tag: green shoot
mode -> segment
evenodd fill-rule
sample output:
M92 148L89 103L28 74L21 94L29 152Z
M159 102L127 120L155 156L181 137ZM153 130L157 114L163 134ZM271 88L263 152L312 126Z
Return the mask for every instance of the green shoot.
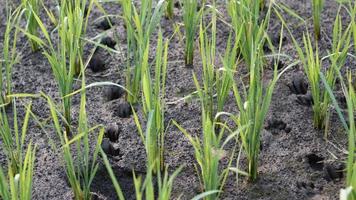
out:
M40 8L40 4L39 0L22 0L22 5L25 12L26 19L27 23L26 26L26 31L30 33L32 35L39 36L39 32L38 31L39 27L37 22L35 18L34 19L34 14L39 15ZM33 51L37 51L38 50L40 46L36 41L29 38L29 42L31 47Z
M242 31L241 37L239 41L239 49L241 54L248 66L251 66L252 64L250 59L254 49L253 44L256 40L261 37L260 34L264 34L265 29L267 25L268 18L262 22L259 22L260 16L261 7L262 1L239 0L241 1L235 0L229 0L227 4L227 9L231 19L232 27L237 35ZM269 8L267 16L269 15L270 10Z
M185 65L188 66L192 66L194 61L194 44L196 29L201 17L202 11L203 10L197 11L198 7L198 1L194 0L184 0L183 3L183 17L185 32Z
M321 35L320 26L320 21L321 13L323 9L324 5L324 0L312 0L312 11L314 27L315 37L318 41L320 38L320 33Z
M80 91L81 95L81 100L79 114L77 135L73 139L69 140L67 136L67 132L62 131L60 124L60 118L53 102L50 98L42 94L46 98L50 108L50 111L54 126L61 143L62 147L60 148L62 152L64 160L64 165L68 179L73 191L75 200L91 199L90 187L93 180L98 169L98 165L97 160L104 133L104 127L99 126L89 129L86 111L86 93L85 78L82 74L82 86ZM95 147L94 146L93 153L90 148L90 132L96 131L98 127L100 128ZM73 155L75 152L77 156L75 161ZM80 70L84 71L83 64ZM75 143L75 148L71 146Z
M235 138L245 127L241 127L237 130L233 132L228 129L230 133L223 141L225 130L226 125L217 122L217 118L224 113L218 113L214 120L215 121L211 121L209 116L202 106L202 124L203 128L202 133L203 133L202 140L197 136L193 137L183 128L174 120L173 123L188 139L194 148L196 160L199 166L199 177L201 181L202 189L204 191L203 195L209 193L209 195L204 196L206 200L210 200L217 199L219 195L217 191L221 192L224 187L227 176L228 175L232 160L235 154L232 153L227 169L221 170L219 164L220 159L224 158L226 153L224 149L225 145L231 140ZM215 133L215 129L218 124L223 127L218 134ZM200 96L201 101L202 103L202 96Z
M311 87L311 92L313 100L313 122L315 127L319 129L327 128L328 120L329 116L328 111L331 103L330 98L326 90L320 90L320 75L322 64L322 60L319 55L318 45L316 41L315 51L311 41L310 35L307 31L303 36L304 51L297 41L292 37L293 42L296 48ZM333 36L332 51L330 55L331 65L326 72L326 77L328 85L333 89L336 81L335 72L340 70L343 66L345 62L348 52L350 45L350 27L343 31L340 17L337 15L334 23L333 32Z
M142 0L140 9L136 8L131 0L121 0L121 4L123 9L123 16L126 27L127 37L127 57L129 58L133 57L133 63L131 63L131 59L127 59L126 87L131 93L131 95L127 95L127 100L130 104L134 104L138 103L140 91L140 86L142 75L142 69L141 65L143 61L145 52L151 36L155 29L159 23L164 11L165 4L165 0L160 0L155 6L153 13L152 12L152 0Z
M233 46L231 43L231 38L230 36L227 42L227 45L224 56L221 56L220 59L222 63L223 67L216 72L216 80L217 100L217 112L222 112L223 108L228 96L233 84L232 76L229 74L236 72L237 68L238 61L237 56L238 52L238 45L239 37L241 36L239 36L235 38L235 43Z
M214 104L213 100L214 100L215 69L216 43L216 18L217 18L216 14L215 5L212 5L211 12L212 12L211 27L211 36L210 38L207 29L203 23L202 18L199 28L199 48L202 60L203 74L202 73L203 84L202 89L198 82L195 75L193 76L198 92L201 91L202 99L203 102L202 105L207 113L207 116L212 120L215 114L214 111Z
M147 122L145 135L143 132L138 117L134 111L134 115L135 121L142 140L145 146L148 160L147 166L153 166L153 172L156 173L156 168L155 164L158 164L157 168L163 170L163 166L164 160L163 156L164 144L164 132L165 134L164 119L165 107L163 99L164 99L166 78L167 59L168 53L168 41L163 44L162 32L159 32L157 48L156 50L155 76L153 80L150 75L151 69L148 63L148 58L149 42L144 55L142 65L142 92L143 112Z
M60 96L62 97L62 104L65 120L66 133L70 134L71 116L71 97L67 95L73 92L72 84L73 86L74 76L80 72L80 63L82 60L83 42L81 38L83 35L87 26L88 18L84 19L84 11L85 1L81 1L82 5L76 0L75 2L75 6L65 0L62 0L60 10L58 30L58 42L57 40L58 46L56 49L49 32L37 14L33 12L33 15L37 22L45 38L45 41L28 32L23 30L24 33L33 40L37 41L42 46L44 46L44 54L48 60L51 66L55 79L58 83ZM89 12L92 6L92 1L90 1Z
M22 161L19 164L19 168L18 172L14 172L11 166L11 162L9 163L8 170L8 178L4 174L2 169L0 166L0 198L6 200L31 200L32 194L32 184L34 168L35 157L36 147L32 145L31 141L27 148L26 154L22 157L18 158Z
M13 121L13 127L8 118L4 107L0 108L1 109L0 120L0 135L3 143L3 147L6 155L9 160L9 164L12 172L15 174L19 173L21 166L23 157L22 153L24 149L26 134L27 136L27 130L30 117L30 113L31 105L27 106L27 110L25 115L21 129L19 128L18 121L16 103L17 102L13 101L13 114L14 112Z
M19 24L20 20L21 10L17 9L13 11L8 7L7 12L6 18L7 16L6 26L4 36L3 47L2 52L2 56L3 61L0 61L0 87L3 92L0 93L0 104L9 104L11 101L11 99L7 97L12 94L12 70L13 66L17 63L19 59L18 57L16 45L17 45L18 29L14 28ZM5 77L3 74L5 71ZM12 33L14 35L11 37ZM5 87L5 92L3 90Z
M344 95L346 99L347 109L347 120L344 118L346 118L343 114L335 98L331 89L328 84L325 76L320 72L321 79L328 93L333 101L334 106L336 110L339 114L340 120L344 122L346 121L349 123L344 127L348 134L348 148L346 164L346 189L341 189L340 194L340 200L356 200L356 167L355 156L356 128L354 115L356 107L356 95L352 79L352 75L351 71L348 71L347 78L347 85L344 81L340 71L336 71L336 72L341 83L342 88Z
M260 134L263 127L264 121L270 105L274 88L280 76L288 69L294 65L291 65L285 68L282 72L278 73L277 64L280 56L277 56L277 60L274 64L273 78L268 83L264 83L263 79L263 52L262 47L265 41L265 38L263 34L264 30L264 26L260 26L258 31L257 37L253 39L250 47L251 53L248 59L250 63L249 68L249 80L248 89L244 84L240 91L236 84L233 85L233 89L237 106L239 111L239 115L235 121L238 127L246 126L251 123L251 125L249 126L240 133L241 143L247 157L248 163L248 173L251 181L255 181L257 177L258 158L260 147ZM282 27L281 32L279 52L275 55L280 55L283 33L283 29ZM231 72L231 77L233 77Z
M172 19L173 19L174 15L174 0L167 0L166 16L167 18Z

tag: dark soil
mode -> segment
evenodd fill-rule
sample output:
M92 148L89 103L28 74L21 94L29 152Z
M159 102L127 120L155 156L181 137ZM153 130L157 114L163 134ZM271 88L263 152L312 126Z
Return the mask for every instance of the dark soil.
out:
M240 199L244 200L261 199L266 200L337 199L340 189L346 184L341 162L345 159L342 149L346 148L346 135L336 114L332 111L328 133L328 141L324 140L324 132L313 128L311 103L305 90L305 84L299 81L306 78L302 71L302 66L296 66L285 73L279 81L274 93L272 102L261 137L261 150L258 169L259 177L255 183L251 183L245 177L239 176L239 182L231 171L220 199ZM124 97L107 99L106 95L107 87L94 87L87 90L87 110L89 123L93 126L100 124L110 127L113 123L121 128L120 134L110 135L105 140L104 148L110 155L110 161L127 199L135 199L132 174L132 169L139 174L145 173L145 150L134 123L131 107L125 102ZM201 80L201 61L196 47L194 68L186 68L184 64L184 44L176 34L170 43L166 101L166 121L174 119L192 135L201 135L200 103L196 100L184 102L178 100L195 90L192 74L193 70ZM42 131L32 119L29 128L28 138L38 143L38 147L33 187L33 199L70 199L72 195L71 188L66 182L66 176L61 160L61 156L51 148L51 141L58 145L58 139L54 130ZM26 39L22 34L18 43L21 62L13 68L13 82L14 92L36 94L42 91L59 102L58 88L51 71L49 64L41 52L32 53ZM176 179L172 198L190 199L201 192L198 178L195 169L194 149L178 128L170 126L165 138L165 163L170 166L171 171L184 164L185 168ZM125 82L126 53L126 42L123 21L118 18L111 18L112 28L106 19L96 20L102 15L96 7L91 14L88 37L92 38L106 30L108 34L116 34L119 40L115 47L123 54L113 54L100 49L100 60L105 63L106 68L102 70L86 70L87 84L100 81ZM337 6L336 1L325 1L325 8L322 18L322 36L319 46L323 55L330 46L330 37ZM92 191L101 199L117 199L116 194L105 168L102 164L92 186ZM280 0L309 21L308 28L312 33L311 10L311 1L303 0ZM161 24L164 36L169 37L174 33L172 23L182 23L180 4L176 4L174 20L162 19ZM217 52L223 53L230 30L224 23L218 22ZM47 103L41 99L31 99L33 103L33 112L42 119L50 117ZM298 20L284 13L287 22L297 40L300 42L304 28ZM293 60L283 60L284 66L291 64L298 58L289 36L287 35L281 52L290 56ZM0 0L0 42L2 42L5 26L5 0ZM273 15L269 35L279 35L281 22ZM104 7L109 14L117 15L121 13L120 5L105 2ZM74 118L74 126L78 115L80 97L74 96L72 114ZM225 106L225 112L237 112L232 93ZM21 105L30 101L30 100L19 100L19 117L24 117L24 110ZM271 77L271 67L267 66L264 79ZM246 161L243 155L239 168L246 169ZM49 19L43 14L42 20L51 28ZM227 155L231 155L234 146L230 145L226 150ZM92 50L89 44L84 56L89 56ZM356 64L352 61L347 61L346 67L350 68ZM0 153L0 163L5 164L4 154ZM47 0L46 4L54 11L54 4ZM152 56L155 52L155 38L152 42ZM219 8L223 14L227 12L222 4ZM225 166L227 158L222 158L221 163ZM80 88L80 82L76 82L74 88ZM141 110L138 106L137 113L141 117ZM347 20L345 11L342 19ZM298 101L310 106L299 105ZM96 144L93 135L93 146ZM300 77L295 81L296 76Z

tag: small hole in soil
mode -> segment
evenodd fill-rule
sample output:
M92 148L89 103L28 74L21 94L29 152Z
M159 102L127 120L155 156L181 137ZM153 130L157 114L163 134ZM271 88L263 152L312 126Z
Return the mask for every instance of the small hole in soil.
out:
M343 164L327 164L324 169L325 177L326 180L329 181L336 181L342 179L344 174L343 172L345 167Z
M115 115L116 115L121 118L129 118L132 114L132 108L130 104L126 102L124 103L119 104L115 110Z
M293 94L303 94L303 95L307 93L308 87L308 85L302 77L298 76L298 77L293 78L292 82L288 84L288 86L290 90Z
M112 49L114 49L116 44L116 41L110 37L108 36L105 37L101 39L101 44L106 46Z
M286 123L284 121L276 119L271 119L273 120L269 120L266 128L268 130L273 134L275 135L279 133L281 131L285 130L285 132L287 132L287 128L288 128ZM289 131L290 133L290 130Z
M313 99L311 94L309 93L305 94L307 95L299 95L297 96L297 100L296 100L298 104L306 106L312 106L313 104Z
M102 142L101 147L106 154L109 155L113 156L117 156L121 153L120 152L119 148L114 146L110 141L108 138L104 138Z
M116 142L118 140L119 136L119 135L121 131L118 125L116 124L112 124L108 126L105 131L105 137L110 138L108 139L112 142Z
M321 156L319 156L313 153L312 154L308 154L307 157L306 155L308 163L312 169L320 171L323 170L324 162L323 164L324 158Z
M91 59L89 63L88 68L92 70L95 73L100 72L105 70L105 64L101 58L98 54L94 54Z
M116 86L111 86L106 89L105 94L107 100L110 101L121 98L125 93L125 90L123 88ZM116 83L119 84L121 83Z
M181 9L181 3L178 1L177 0L174 4L174 7L179 9L180 7Z
M97 28L103 30L107 30L111 28L111 24L112 26L114 25L113 21L109 18L106 17L100 21L96 26Z

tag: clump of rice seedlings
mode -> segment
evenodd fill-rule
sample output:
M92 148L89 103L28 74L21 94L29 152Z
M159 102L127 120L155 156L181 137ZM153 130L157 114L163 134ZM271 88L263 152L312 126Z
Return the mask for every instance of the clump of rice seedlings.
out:
M83 74L81 81L82 81L82 86L80 91L81 95L78 123L77 135L71 139L68 138L68 133L61 128L60 121L61 116L57 111L55 105L51 99L51 98L43 94L42 95L46 98L49 105L52 121L53 119L54 128L60 140L61 147L58 149L62 155L64 160L64 165L68 180L74 195L75 200L91 199L90 187L98 169L98 165L97 160L105 130L103 126L96 126L92 128L89 127L86 111L86 93L85 78ZM90 149L90 132L98 133L95 148ZM81 65L82 70L84 70L82 63ZM76 156L74 159L74 153Z
M214 91L215 85L215 68L216 46L216 18L217 18L216 14L215 5L212 5L211 12L211 36L208 32L208 26L206 27L202 19L199 28L199 48L201 56L202 62L202 78L203 84L201 87L194 73L193 78L199 93L201 90L202 102L203 100L202 106L203 105L208 117L212 120L215 114L214 111L214 97L215 89Z
M260 149L260 134L263 127L264 121L270 105L274 89L277 82L281 75L287 70L295 64L288 65L282 72L278 72L278 64L279 56L275 59L272 79L268 82L263 81L264 70L263 69L264 64L263 59L264 54L262 48L266 39L263 33L264 27L260 25L257 37L253 41L250 47L251 51L250 57L246 60L249 60L249 79L248 86L243 84L240 88L234 81L233 88L234 94L239 113L235 121L238 127L242 127L250 125L240 132L241 143L248 161L248 173L250 181L255 181L257 177L258 161L258 157ZM276 55L280 55L283 33L283 28L282 26L279 44L279 50Z
M348 144L346 164L346 189L341 189L340 194L340 200L356 200L356 166L355 157L356 129L355 120L354 116L356 108L356 95L353 83L352 72L350 71L347 72L347 83L344 81L340 71L335 71L341 83L342 88L344 95L346 99L347 109L347 117L343 115L340 107L337 102L332 90L329 86L327 82L326 77L321 72L320 76L323 83L333 102L334 106L345 129L348 134Z
M12 101L9 97L12 93L12 70L13 66L17 63L19 59L16 46L17 44L17 40L19 29L14 27L19 24L21 12L20 8L13 11L7 6L6 24L2 49L2 60L0 60L0 88L2 91L0 94L0 105L4 104L8 104Z
M313 0L312 3L312 11L314 27L315 37L318 40L320 37L320 32L321 34L320 27L320 21L321 13L323 9L324 5L324 0Z
M174 13L174 0L167 0L166 16L167 18L172 19L173 19Z
M31 105L27 106L27 110L25 115L21 129L19 127L17 113L16 103L17 102L13 101L13 123L10 122L7 115L4 107L1 107L0 120L0 136L5 154L8 159L8 162L12 173L16 174L20 172L22 162L24 146L25 146L25 139L27 134L27 130L30 117L30 113Z
M311 41L310 35L308 32L305 34L303 34L304 51L297 41L292 37L292 39L297 50L298 54L303 66L304 70L310 84L312 97L313 101L313 122L315 127L319 129L327 128L328 118L329 109L331 101L329 96L326 90L321 90L320 80L320 74L322 70L322 63L323 59L319 55L319 51L317 42L316 41L315 51ZM350 45L350 26L344 32L342 28L342 23L339 15L337 15L334 25L333 30L333 36L332 51L330 55L331 66L327 69L326 73L326 77L328 85L333 89L335 84L336 80L335 72L341 70L345 62L348 52Z
M268 16L265 20L259 22L262 1L238 0L229 0L227 3L227 10L229 15L231 19L231 24L235 34L239 34L242 30L242 34L239 43L239 50L243 58L249 67L252 64L250 59L254 49L253 44L258 39L260 34L264 34L264 32L268 23L265 22L269 20ZM269 15L270 9L268 9L267 16Z
M31 200L32 194L32 185L35 159L36 147L32 145L32 142L30 142L27 148L25 155L20 155L19 159L20 161L18 171L15 172L11 166L11 161L8 161L8 172L7 177L4 173L2 168L0 166L0 198L4 200L11 200L9 199L15 200L19 199L24 200Z
M232 45L231 39L231 35L229 38L227 42L227 47L226 47L224 55L220 57L223 67L216 72L216 80L217 100L217 113L222 112L226 101L233 84L233 76L230 75L234 73L235 73L237 69L238 60L237 56L238 52L238 44L239 38L241 34L239 34L235 39L234 45Z
M198 1L196 0L184 0L183 3L183 17L185 32L185 65L188 66L192 66L194 61L194 43L196 31L196 29L200 20L202 12L202 8L200 11L197 11L198 7Z
M141 76L142 70L141 64L143 61L145 52L152 34L155 30L160 21L161 17L163 14L165 6L165 1L163 0L158 1L154 8L153 12L152 0L142 0L140 9L136 7L131 0L122 0L121 3L123 11L123 16L126 28L127 36L127 61L126 88L132 93L129 95L127 95L127 100L130 104L134 104L138 103L140 91L140 86L142 75Z
M171 199L171 194L174 184L174 180L181 171L183 167L180 167L176 170L169 177L168 168L166 166L164 172L163 177L160 170L156 168L157 174L157 187L156 186L153 179L153 167L148 167L146 176L143 182L141 177L137 177L133 171L136 197L137 200L143 200L141 199L152 200L156 199L161 200L167 200ZM108 159L106 155L103 150L100 150L103 160L104 164L107 170L112 181L119 200L124 200L125 198L123 192L115 175L112 169ZM158 193L154 193L156 188L158 189Z
M181 132L186 136L192 145L194 149L195 154L195 158L198 164L199 174L199 179L201 183L203 194L209 194L203 199L209 200L218 199L219 193L223 190L232 160L234 156L234 150L229 160L228 165L226 169L221 169L220 163L219 163L221 159L227 156L224 148L226 144L230 141L236 137L243 128L242 126L237 130L233 132L224 125L217 121L220 115L222 115L225 113L218 113L212 122L208 113L204 110L204 106L202 104L202 139L198 136L193 137L183 128L175 121L173 121L173 124L178 127ZM219 133L214 132L217 125L223 127ZM229 130L230 135L227 135L225 141L224 138L225 130ZM202 96L200 96L201 102L203 104Z
M40 7L40 1L38 0L22 0L22 5L24 10L27 23L26 24L26 31L30 33L32 35L39 36L39 32L38 31L39 27L37 21L34 17L34 14L39 15ZM31 47L33 51L37 51L39 48L40 47L38 43L34 40L30 38L29 37L29 42Z
M70 134L71 116L71 98L70 94L74 91L72 87L75 75L79 72L83 74L85 72L80 70L80 64L82 60L83 43L82 38L88 23L88 18L84 19L84 7L86 1L79 1L83 4L81 4L76 0L74 5L71 2L66 0L62 0L59 12L58 29L58 35L55 41L52 40L49 32L37 14L33 12L33 16L36 20L43 34L45 39L43 40L28 32L23 30L26 35L45 48L43 53L48 60L51 66L55 79L58 83L60 96L62 97L62 106L64 114L66 132ZM91 10L92 5L92 1L90 1L89 10ZM59 45L54 45L56 43Z
M163 155L164 147L164 135L165 131L164 120L165 107L164 100L166 77L167 60L168 50L168 40L163 44L162 32L159 32L157 48L156 47L155 78L150 77L151 69L148 62L148 57L149 43L146 49L143 59L142 66L142 91L143 113L147 122L145 134L143 131L136 113L134 111L134 117L141 139L145 146L147 155L147 166L153 167L153 172L156 173L156 169L163 169L164 161Z

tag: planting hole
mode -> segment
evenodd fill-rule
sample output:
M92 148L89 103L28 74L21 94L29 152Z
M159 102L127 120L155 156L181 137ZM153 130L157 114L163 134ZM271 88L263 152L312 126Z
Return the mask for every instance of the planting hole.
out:
M320 171L324 170L323 169L324 163L323 164L324 158L321 156L319 156L313 153L311 154L309 154L305 157L307 157L307 161L310 167L315 170Z
M105 64L101 58L98 54L94 54L89 63L88 68L92 70L95 73L100 72L105 70Z

